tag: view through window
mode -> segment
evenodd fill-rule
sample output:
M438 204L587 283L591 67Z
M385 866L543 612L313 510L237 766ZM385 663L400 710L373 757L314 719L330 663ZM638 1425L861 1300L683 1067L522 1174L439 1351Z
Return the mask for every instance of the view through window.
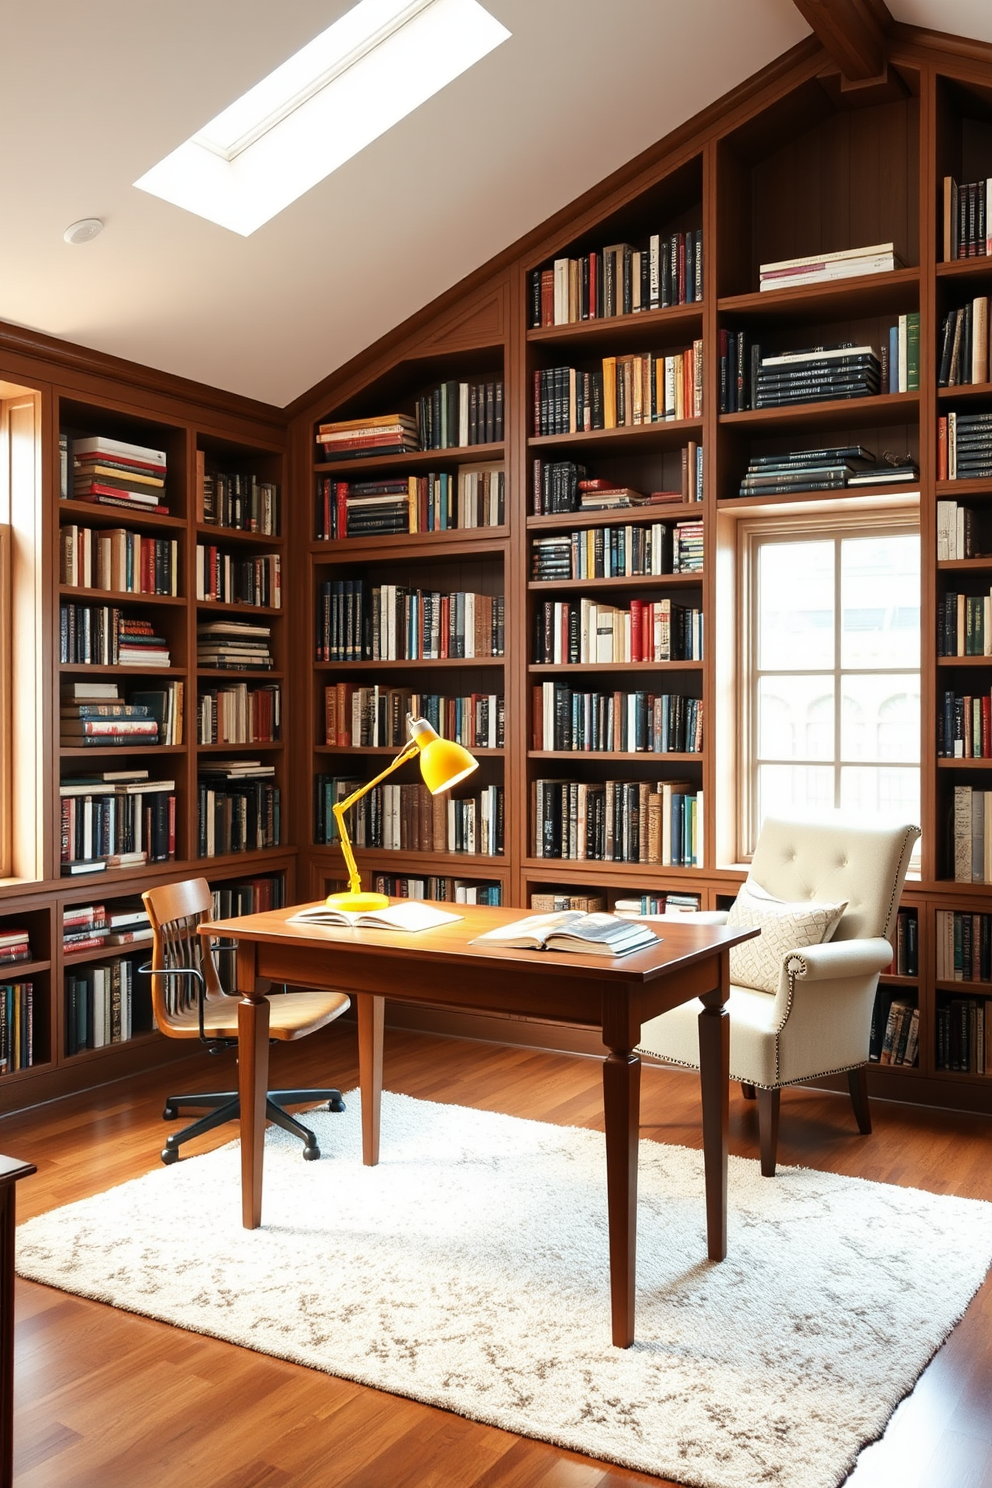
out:
M773 532L751 535L749 589L751 595L746 836L752 849L763 819L768 813L815 814L831 808L916 822L920 811L920 531L905 521L884 530L823 530L798 537Z

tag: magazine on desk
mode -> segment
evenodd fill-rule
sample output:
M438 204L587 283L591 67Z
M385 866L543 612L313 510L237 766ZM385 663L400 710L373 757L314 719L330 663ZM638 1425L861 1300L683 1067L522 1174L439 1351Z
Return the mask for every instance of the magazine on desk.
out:
M329 927L349 926L354 928L391 929L414 932L436 927L462 919L463 916L438 909L421 901L409 900L380 910L359 912L347 911L323 905L312 907L289 917L287 923Z
M623 920L604 912L586 913L576 910L534 915L484 933L470 943L502 948L547 949L617 957L622 956L658 943L659 937L646 925Z

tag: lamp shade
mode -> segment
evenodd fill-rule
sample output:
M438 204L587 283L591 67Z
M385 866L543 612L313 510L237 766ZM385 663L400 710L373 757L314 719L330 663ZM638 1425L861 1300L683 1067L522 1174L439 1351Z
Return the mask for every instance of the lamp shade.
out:
M478 768L478 761L463 746L442 737L434 737L421 748L419 760L422 777L430 793L434 795L453 787Z

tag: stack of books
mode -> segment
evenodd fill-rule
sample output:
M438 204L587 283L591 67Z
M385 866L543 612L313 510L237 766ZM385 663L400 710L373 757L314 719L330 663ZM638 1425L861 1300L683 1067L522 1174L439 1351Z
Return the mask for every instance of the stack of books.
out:
M818 347L761 358L758 364L753 407L764 408L811 402L857 398L878 394L881 386L881 368L879 360L871 346L848 344L827 347Z
M144 513L167 514L168 508L163 499L167 467L166 452L99 436L72 440L72 488L62 494L74 500L123 507Z
M959 184L949 175L943 178L943 219L944 261L992 254L992 179Z
M416 428L419 433L420 447L425 450L461 447L503 442L503 384L500 379L483 383L448 381L416 401Z
M808 285L854 276L892 271L904 265L891 242L836 252L819 254L759 265L759 285L761 292Z
M274 664L270 649L271 626L231 619L206 622L197 625L197 663L200 668L223 670L271 670Z
M950 310L944 317L940 342L938 386L951 386L984 383L989 381L989 300L981 295L962 308Z
M152 940L152 929L145 909L139 898L120 899L111 905L74 905L65 908L63 912L63 951L68 954L104 947L147 943Z
M992 477L992 412L971 413L951 412L938 419L938 479L984 479Z
M702 521L684 521L676 523L673 544L673 572L679 573L702 572L704 553L704 530Z
M897 455L884 451L879 461L871 468L855 470L848 478L848 487L902 484L915 482L919 477L919 465L909 454Z
M420 449L416 418L403 414L391 414L326 423L319 426L317 440L323 459L327 461L350 460L406 453Z
M345 537L358 537L378 534L405 533L415 529L411 522L414 506L410 487L416 483L409 478L348 483L345 497Z
M28 930L16 927L4 926L0 931L0 966L5 966L31 959L31 950Z
M119 665L146 667L170 667L171 659L168 643L165 638L157 634L151 621L121 615L119 622L116 660Z
M147 705L124 701L115 682L99 688L96 692L86 690L85 685L75 687L70 693L63 693L60 714L60 735L63 748L126 746L131 747L153 745L160 743L158 722L151 714Z
M652 234L645 248L638 250L626 243L614 244L574 259L556 258L552 267L530 271L530 328L558 325L664 308L679 304L697 302L702 299L702 229L668 234Z
M753 455L740 485L740 496L764 496L843 488L858 470L874 460L873 453L859 445L786 452L780 455Z

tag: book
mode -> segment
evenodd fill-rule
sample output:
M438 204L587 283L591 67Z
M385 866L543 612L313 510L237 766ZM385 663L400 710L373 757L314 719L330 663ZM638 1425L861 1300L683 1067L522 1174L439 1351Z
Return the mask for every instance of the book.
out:
M487 932L470 943L498 948L545 949L611 956L622 956L658 943L660 938L645 925L623 920L607 913L589 913L568 910L557 913L534 915Z
M376 911L353 912L326 905L306 909L290 917L286 923L313 926L346 926L354 928L393 929L412 933L458 921L462 916L416 900L404 902Z

